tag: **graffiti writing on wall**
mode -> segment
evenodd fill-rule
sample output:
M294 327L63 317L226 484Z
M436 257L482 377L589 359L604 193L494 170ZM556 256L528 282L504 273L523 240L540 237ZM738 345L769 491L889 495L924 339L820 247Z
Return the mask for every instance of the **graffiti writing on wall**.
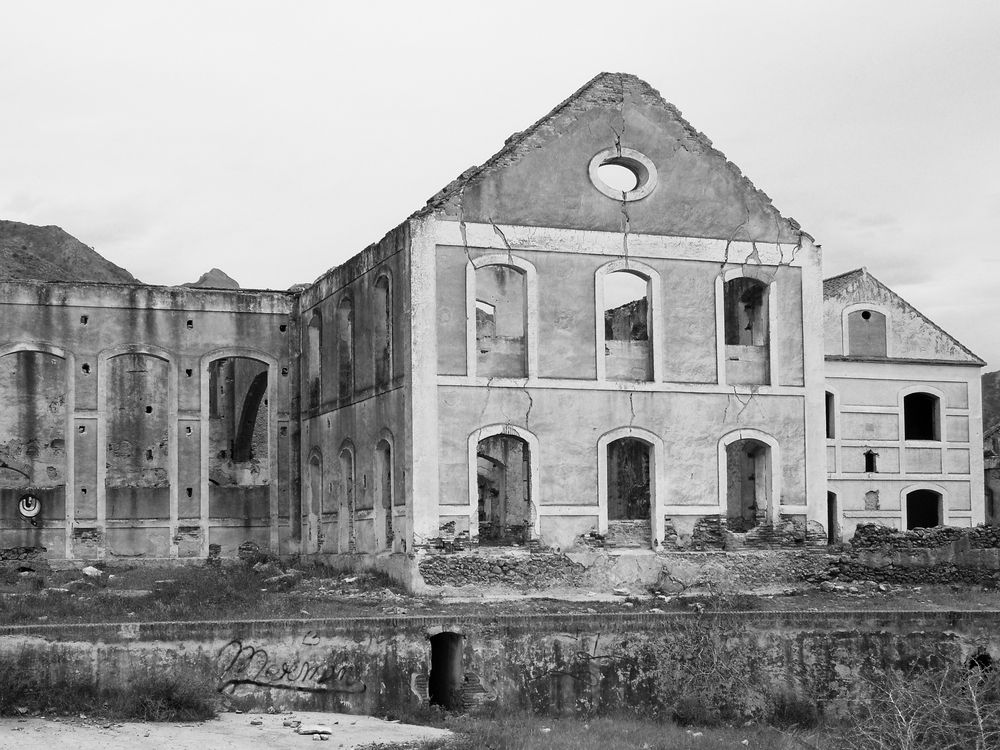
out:
M233 690L238 686L245 685L313 693L362 693L366 691L366 683L350 675L350 666L334 663L334 654L313 661L299 660L281 662L271 657L264 648L234 638L220 650L217 660L219 685L218 691ZM318 638L308 637L310 641L318 642Z

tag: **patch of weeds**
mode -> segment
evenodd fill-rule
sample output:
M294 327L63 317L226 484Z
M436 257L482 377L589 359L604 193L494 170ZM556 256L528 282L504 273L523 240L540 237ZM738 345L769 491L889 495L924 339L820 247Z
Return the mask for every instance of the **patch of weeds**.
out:
M211 679L191 667L182 664L167 674L146 675L100 688L77 672L67 672L54 676L42 665L33 663L26 654L18 658L0 660L0 715L59 715L80 714L122 721L189 721L210 719L217 715L218 699Z

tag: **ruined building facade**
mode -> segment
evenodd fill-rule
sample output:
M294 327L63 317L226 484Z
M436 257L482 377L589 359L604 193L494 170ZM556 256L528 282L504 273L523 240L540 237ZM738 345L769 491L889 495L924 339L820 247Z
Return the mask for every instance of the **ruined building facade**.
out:
M978 375L982 362L868 276L823 288L820 247L648 85L630 75L602 73L526 131L515 134L488 162L463 174L379 242L297 292L185 289L129 285L15 282L0 286L0 547L45 545L51 557L201 557L215 551L231 556L245 540L287 554L351 555L372 565L404 565L414 552L521 543L564 550L591 544L624 551L822 545L866 519L905 527L909 492L937 492L937 522L969 525L983 520L982 466L971 448L980 442ZM912 438L902 421L912 392L937 398L931 431ZM861 350L853 311L863 309L887 319L882 346ZM877 474L858 462L866 446L880 454Z

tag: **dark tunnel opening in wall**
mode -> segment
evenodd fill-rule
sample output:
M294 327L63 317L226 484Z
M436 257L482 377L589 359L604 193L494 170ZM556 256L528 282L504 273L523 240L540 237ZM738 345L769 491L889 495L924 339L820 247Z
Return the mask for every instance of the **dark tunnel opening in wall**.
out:
M453 632L442 632L430 637L431 649L431 666L429 680L429 699L431 705L439 705L449 710L461 709L463 704L462 697L463 669L462 663L464 636Z

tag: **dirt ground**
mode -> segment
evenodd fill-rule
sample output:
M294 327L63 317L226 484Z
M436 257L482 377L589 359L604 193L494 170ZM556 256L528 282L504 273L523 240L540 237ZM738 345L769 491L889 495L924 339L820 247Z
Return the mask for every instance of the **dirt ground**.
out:
M297 712L293 714L241 714L225 713L211 721L192 723L109 723L78 718L0 718L0 750L51 750L56 747L78 750L133 750L137 747L170 750L241 750L263 748L270 750L298 750L315 747L347 750L377 743L399 743L433 739L450 735L449 730L384 721L371 717L331 713ZM282 722L292 719L302 721L302 726L323 725L333 730L323 745L314 735L298 734Z
M234 567L217 574L202 568L166 568L118 565L91 579L74 569L50 572L41 588L0 584L0 623L7 624L276 618L331 618L360 616L545 614L550 613L596 613L630 611L689 612L711 598L711 592L696 587L678 594L658 595L638 587L571 588L529 592L499 588L456 587L433 596L411 596L383 576L314 569L288 587L277 590L265 585L266 578L246 569L233 579ZM1000 610L1000 590L991 586L959 584L911 585L790 581L747 587L727 605L732 609L819 611L870 610Z

